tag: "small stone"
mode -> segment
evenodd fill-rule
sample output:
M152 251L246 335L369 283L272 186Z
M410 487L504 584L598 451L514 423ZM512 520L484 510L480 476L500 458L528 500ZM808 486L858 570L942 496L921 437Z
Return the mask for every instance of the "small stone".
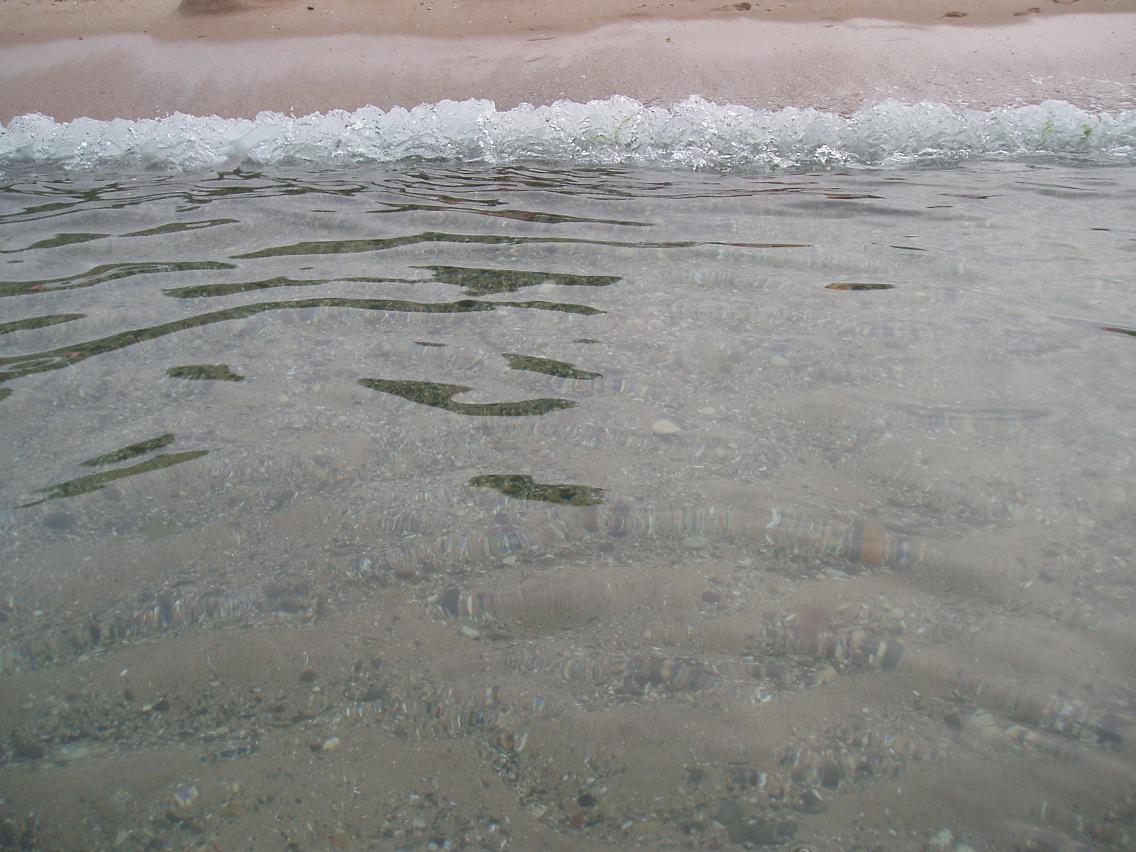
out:
M830 665L825 665L816 673L816 683L819 685L825 685L835 680L837 676L836 670Z
M928 844L928 849L933 850L942 850L953 849L954 845L954 837L951 831L947 828L942 828L931 839Z
M478 639L481 635L478 630L468 625L461 625L460 630L461 634L471 639Z
M823 762L819 768L818 772L822 785L827 788L833 790L837 789L843 776L843 772L840 766L837 762L830 759Z
M985 711L979 710L971 714L965 722L965 726L968 730L981 739L993 743L1004 740L1004 734L991 714Z
M675 422L667 418L660 418L652 423L651 428L653 433L660 436L671 436L680 433L682 430Z
M535 805L530 810L530 815L533 819L538 820L542 819L548 811L548 807L544 805Z
M737 823L741 822L744 818L745 813L741 803L735 800L723 800L719 806L715 816L718 822L728 827Z
M789 360L780 355L775 355L770 358L770 365L777 367L785 367L790 365Z
M682 540L683 547L694 550L704 549L709 546L711 542L707 537L695 535L687 537Z
M705 416L710 417L714 417L717 413L715 408L711 406L707 406L699 410L699 413Z
M322 751L327 752L338 750L341 746L342 743L339 737L335 737L333 736L323 742L321 747Z
M59 758L66 762L71 762L80 760L86 757L90 754L90 749L85 745L70 743L61 748L58 754Z
M300 675L300 682L305 684L312 683L316 680L318 676L315 670L310 668L305 668Z
M174 800L178 807L182 809L188 809L197 801L199 794L196 786L189 784L184 784L177 787L174 794Z
M16 743L14 749L14 753L17 759L32 761L37 760L45 756L45 749L38 742L24 741L21 740Z
M826 804L819 791L814 788L803 793L801 797L801 802L803 810L807 813L820 813L825 809Z
M719 603L721 600L721 594L715 590L708 588L701 593L701 600L705 603Z

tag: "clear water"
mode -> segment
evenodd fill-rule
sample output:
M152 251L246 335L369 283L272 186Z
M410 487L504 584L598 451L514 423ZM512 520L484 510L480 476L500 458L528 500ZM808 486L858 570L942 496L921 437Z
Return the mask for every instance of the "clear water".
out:
M744 175L597 166L413 164L168 173L10 173L0 189L0 411L4 435L0 466L0 783L7 836L46 846L145 848L648 848L783 845L798 848L1130 848L1136 840L1133 753L1136 568L1136 296L1136 173L1130 165L1019 158L936 166Z

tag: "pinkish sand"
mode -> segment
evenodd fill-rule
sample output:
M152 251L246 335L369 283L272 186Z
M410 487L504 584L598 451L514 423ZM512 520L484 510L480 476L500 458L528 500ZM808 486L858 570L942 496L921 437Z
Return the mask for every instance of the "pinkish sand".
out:
M671 104L695 93L714 101L773 108L791 105L850 111L864 102L892 98L907 101L929 100L978 108L1056 98L1094 109L1130 108L1136 100L1136 0L1085 0L1032 7L1024 0L980 4L962 0L914 4L821 2L769 7L759 4L571 4L496 0L492 3L369 3L347 0L329 6L326 0L255 6L222 0L185 0L180 8L127 0L103 11L94 0L63 3L5 0L0 9L0 120L35 111L58 118L148 118L179 112L237 117L268 110L299 114L372 104L384 108L450 99L489 98L501 109L564 99L583 101L622 94L653 104Z

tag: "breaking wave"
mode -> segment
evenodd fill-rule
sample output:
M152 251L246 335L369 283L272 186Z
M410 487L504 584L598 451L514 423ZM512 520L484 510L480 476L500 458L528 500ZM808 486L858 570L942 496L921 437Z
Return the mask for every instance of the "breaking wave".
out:
M73 169L128 167L191 170L248 165L339 166L423 159L502 164L526 161L570 162L575 165L630 165L762 172L818 166L893 166L915 164L947 164L973 158L1018 158L1039 155L1086 155L1094 159L1136 161L1136 109L1110 113L1086 111L1061 100L982 111L951 108L945 104L880 102L848 115L807 108L768 110L716 104L695 96L669 108L648 106L630 98L620 96L586 103L562 101L546 106L524 105L500 112L489 100L444 101L411 109L366 107L350 112L338 110L299 117L264 111L251 120L176 114L160 119L104 121L84 118L62 124L41 114L23 115L0 127L0 170L40 165Z

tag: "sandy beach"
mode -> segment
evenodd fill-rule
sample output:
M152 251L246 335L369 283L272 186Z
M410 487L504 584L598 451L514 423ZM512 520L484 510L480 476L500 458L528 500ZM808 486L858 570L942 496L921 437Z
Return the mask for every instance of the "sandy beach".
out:
M0 15L0 120L36 111L61 120L159 117L176 112L241 117L265 110L299 114L372 104L385 108L449 99L490 98L501 108L566 99L585 101L623 93L651 104L671 104L692 94L753 107L812 106L846 112L873 100L934 101L976 108L1056 98L1092 109L1122 109L1136 102L1136 6L1135 0L1079 0L1031 6L1024 0L982 4L952 0L914 4L825 1L797 4L654 3L574 4L503 2L397 3L261 3L203 0L151 4L127 0L107 9L88 1L61 3L44 0L5 0Z

